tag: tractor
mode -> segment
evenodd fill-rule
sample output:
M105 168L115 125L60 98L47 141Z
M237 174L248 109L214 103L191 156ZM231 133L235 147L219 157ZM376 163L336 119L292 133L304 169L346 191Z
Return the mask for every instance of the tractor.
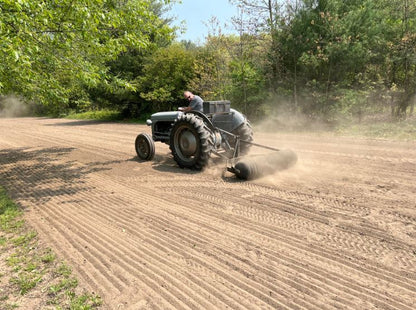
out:
M285 167L297 160L292 151L283 151L253 143L253 132L251 124L244 115L230 107L230 101L203 101L203 112L195 111L185 112L177 111L159 112L151 115L150 119L145 122L150 126L153 134L141 133L135 139L135 147L138 157L143 160L152 160L155 153L155 142L159 141L168 144L174 159L180 168L187 168L195 170L202 170L207 166L212 153L227 160L227 170L235 174L241 179L253 179L268 172L272 166L280 166L283 162ZM280 152L277 161L273 160L271 166L263 167L264 160L250 161L241 161L253 145Z

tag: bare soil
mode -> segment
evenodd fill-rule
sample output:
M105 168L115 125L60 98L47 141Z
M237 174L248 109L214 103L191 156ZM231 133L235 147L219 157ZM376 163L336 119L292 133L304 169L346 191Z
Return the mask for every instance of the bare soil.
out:
M49 246L72 267L83 287L103 297L103 309L409 309L416 309L416 142L337 137L327 134L290 134L255 132L255 142L279 148L291 148L300 158L294 167L254 181L240 181L230 174L223 174L224 162L216 161L202 173L178 168L171 156L167 145L156 143L156 155L153 161L143 162L136 157L133 141L139 132L151 132L147 126L44 118L0 119L0 185L6 188L12 198L25 209L26 221L38 231L41 241Z

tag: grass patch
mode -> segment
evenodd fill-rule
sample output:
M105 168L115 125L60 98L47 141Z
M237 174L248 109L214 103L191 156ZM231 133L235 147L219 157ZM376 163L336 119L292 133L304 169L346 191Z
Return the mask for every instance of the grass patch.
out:
M110 121L118 121L122 120L122 116L120 112L116 111L108 110L99 110L95 111L91 111L80 113L71 113L65 117L71 119L85 120L89 120Z
M145 114L141 116L143 117L138 118L124 119L121 112L110 110L98 110L96 111L90 111L79 113L74 112L64 116L64 117L68 119L87 120L103 121L118 122L128 123L141 124L145 124L146 120L150 118L151 114Z
M338 127L337 129L337 133L345 135L361 136L375 138L393 139L398 140L416 141L416 118L409 118L409 119L398 121L377 121L345 124Z
M11 232L21 227L23 223L22 221L18 219L21 214L21 212L15 204L8 198L4 189L0 186L0 227L2 231L7 232ZM1 236L2 240L5 237Z
M258 121L257 127L261 130L269 131L273 131L277 130L285 132L308 132L312 131L319 132L329 132L342 135L347 135L360 137L381 138L388 139L416 141L416 117L414 116L404 120L398 121L391 118L388 113L384 112L377 114L377 113L365 116L362 122L352 120L351 117L344 117L340 116L338 121L331 124L311 120L303 116L284 115L279 117L271 118L262 122ZM144 115L138 119L123 119L121 112L110 110L99 110L97 111L90 111L82 113L71 113L65 117L69 119L88 120L121 122L144 124L146 120L150 118L150 114Z
M38 308L46 309L53 305L52 309L98 309L102 302L99 296L81 291L78 287L78 280L72 276L71 268L64 263L57 260L56 256L50 248L45 248L39 244L37 233L26 226L22 217L22 213L14 202L9 199L4 189L0 185L0 255L1 265L5 266L0 275L2 285L0 292L1 309L27 308L31 299L30 295L35 295L40 297Z
M402 120L395 119L389 112L383 112L365 115L360 119L349 116L338 115L333 121L326 121L310 118L303 115L288 115L272 116L255 124L255 130L269 132L296 133L307 133L351 136L364 138L387 139L407 141L416 141L416 115L410 116Z

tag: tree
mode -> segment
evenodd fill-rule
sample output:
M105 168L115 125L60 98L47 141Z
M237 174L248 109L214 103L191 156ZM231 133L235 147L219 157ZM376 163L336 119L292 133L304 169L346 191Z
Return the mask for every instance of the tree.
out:
M346 95L351 98L349 89L368 90L380 83L380 77L384 75L380 67L384 60L385 52L385 35L389 31L382 25L387 15L385 10L381 10L378 2L372 0L360 1L320 0L318 1L303 1L296 6L296 10L292 10L289 18L286 23L282 25L279 37L281 49L284 84L292 82L296 104L297 90L304 94L300 109L310 115L316 112L320 114L327 114L337 109L338 102ZM366 93L358 91L357 94Z
M70 0L54 1L32 0L0 0L0 56L4 65L0 68L0 94L15 93L50 107L57 112L70 105L88 101L88 88L93 88L103 81L112 86L107 64L129 48L144 50L158 37L170 37L173 31L153 12L151 4L160 1L132 0ZM119 78L116 87L133 88L131 84Z
M386 1L382 1L381 4L388 13L389 18L384 22L386 31L386 48L388 52L384 62L386 62L387 82L389 88L394 88L398 87L402 91L396 92L400 95L397 99L397 105L393 111L394 116L398 118L402 118L406 117L407 107L411 107L410 113L412 113L416 92L416 5L414 1L404 0Z
M142 100L146 103L142 108L142 110L152 111L171 110L181 101L184 92L191 81L195 76L195 57L193 52L186 50L181 44L175 44L158 50L148 57L143 69L143 76L137 78L138 91Z
M270 90L272 91L276 88L276 84L279 79L281 70L280 57L280 46L278 38L278 32L282 19L283 12L282 9L281 1L277 0L230 0L231 3L235 4L239 7L241 15L246 15L244 20L241 16L239 21L236 19L236 23L240 29L249 34L257 36L260 38L265 37L261 34L267 33L271 39L270 49L268 55L271 71L271 86Z
M225 99L230 82L229 73L229 64L231 60L230 50L236 40L234 36L217 35L219 36L208 35L204 46L199 49L196 54L195 71L197 73L195 79L192 80L189 87L202 95L206 100L210 99L214 100Z

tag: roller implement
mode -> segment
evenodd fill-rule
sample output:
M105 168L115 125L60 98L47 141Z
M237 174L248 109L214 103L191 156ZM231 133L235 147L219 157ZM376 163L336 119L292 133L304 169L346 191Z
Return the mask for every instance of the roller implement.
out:
M152 134L142 133L137 136L135 142L135 147L138 157L143 160L152 160L155 153L155 142L168 143L174 159L181 168L188 168L196 170L203 170L207 165L212 154L224 159L226 163L226 170L233 173L239 178L248 180L257 178L289 167L296 163L298 157L292 150L282 150L254 143L252 127L246 117L241 113L231 108L229 101L205 101L203 105L203 112L193 111L185 113L180 111L160 112L151 115L151 119L147 120L147 125L151 126ZM269 150L269 154L252 156L246 156L252 146Z

